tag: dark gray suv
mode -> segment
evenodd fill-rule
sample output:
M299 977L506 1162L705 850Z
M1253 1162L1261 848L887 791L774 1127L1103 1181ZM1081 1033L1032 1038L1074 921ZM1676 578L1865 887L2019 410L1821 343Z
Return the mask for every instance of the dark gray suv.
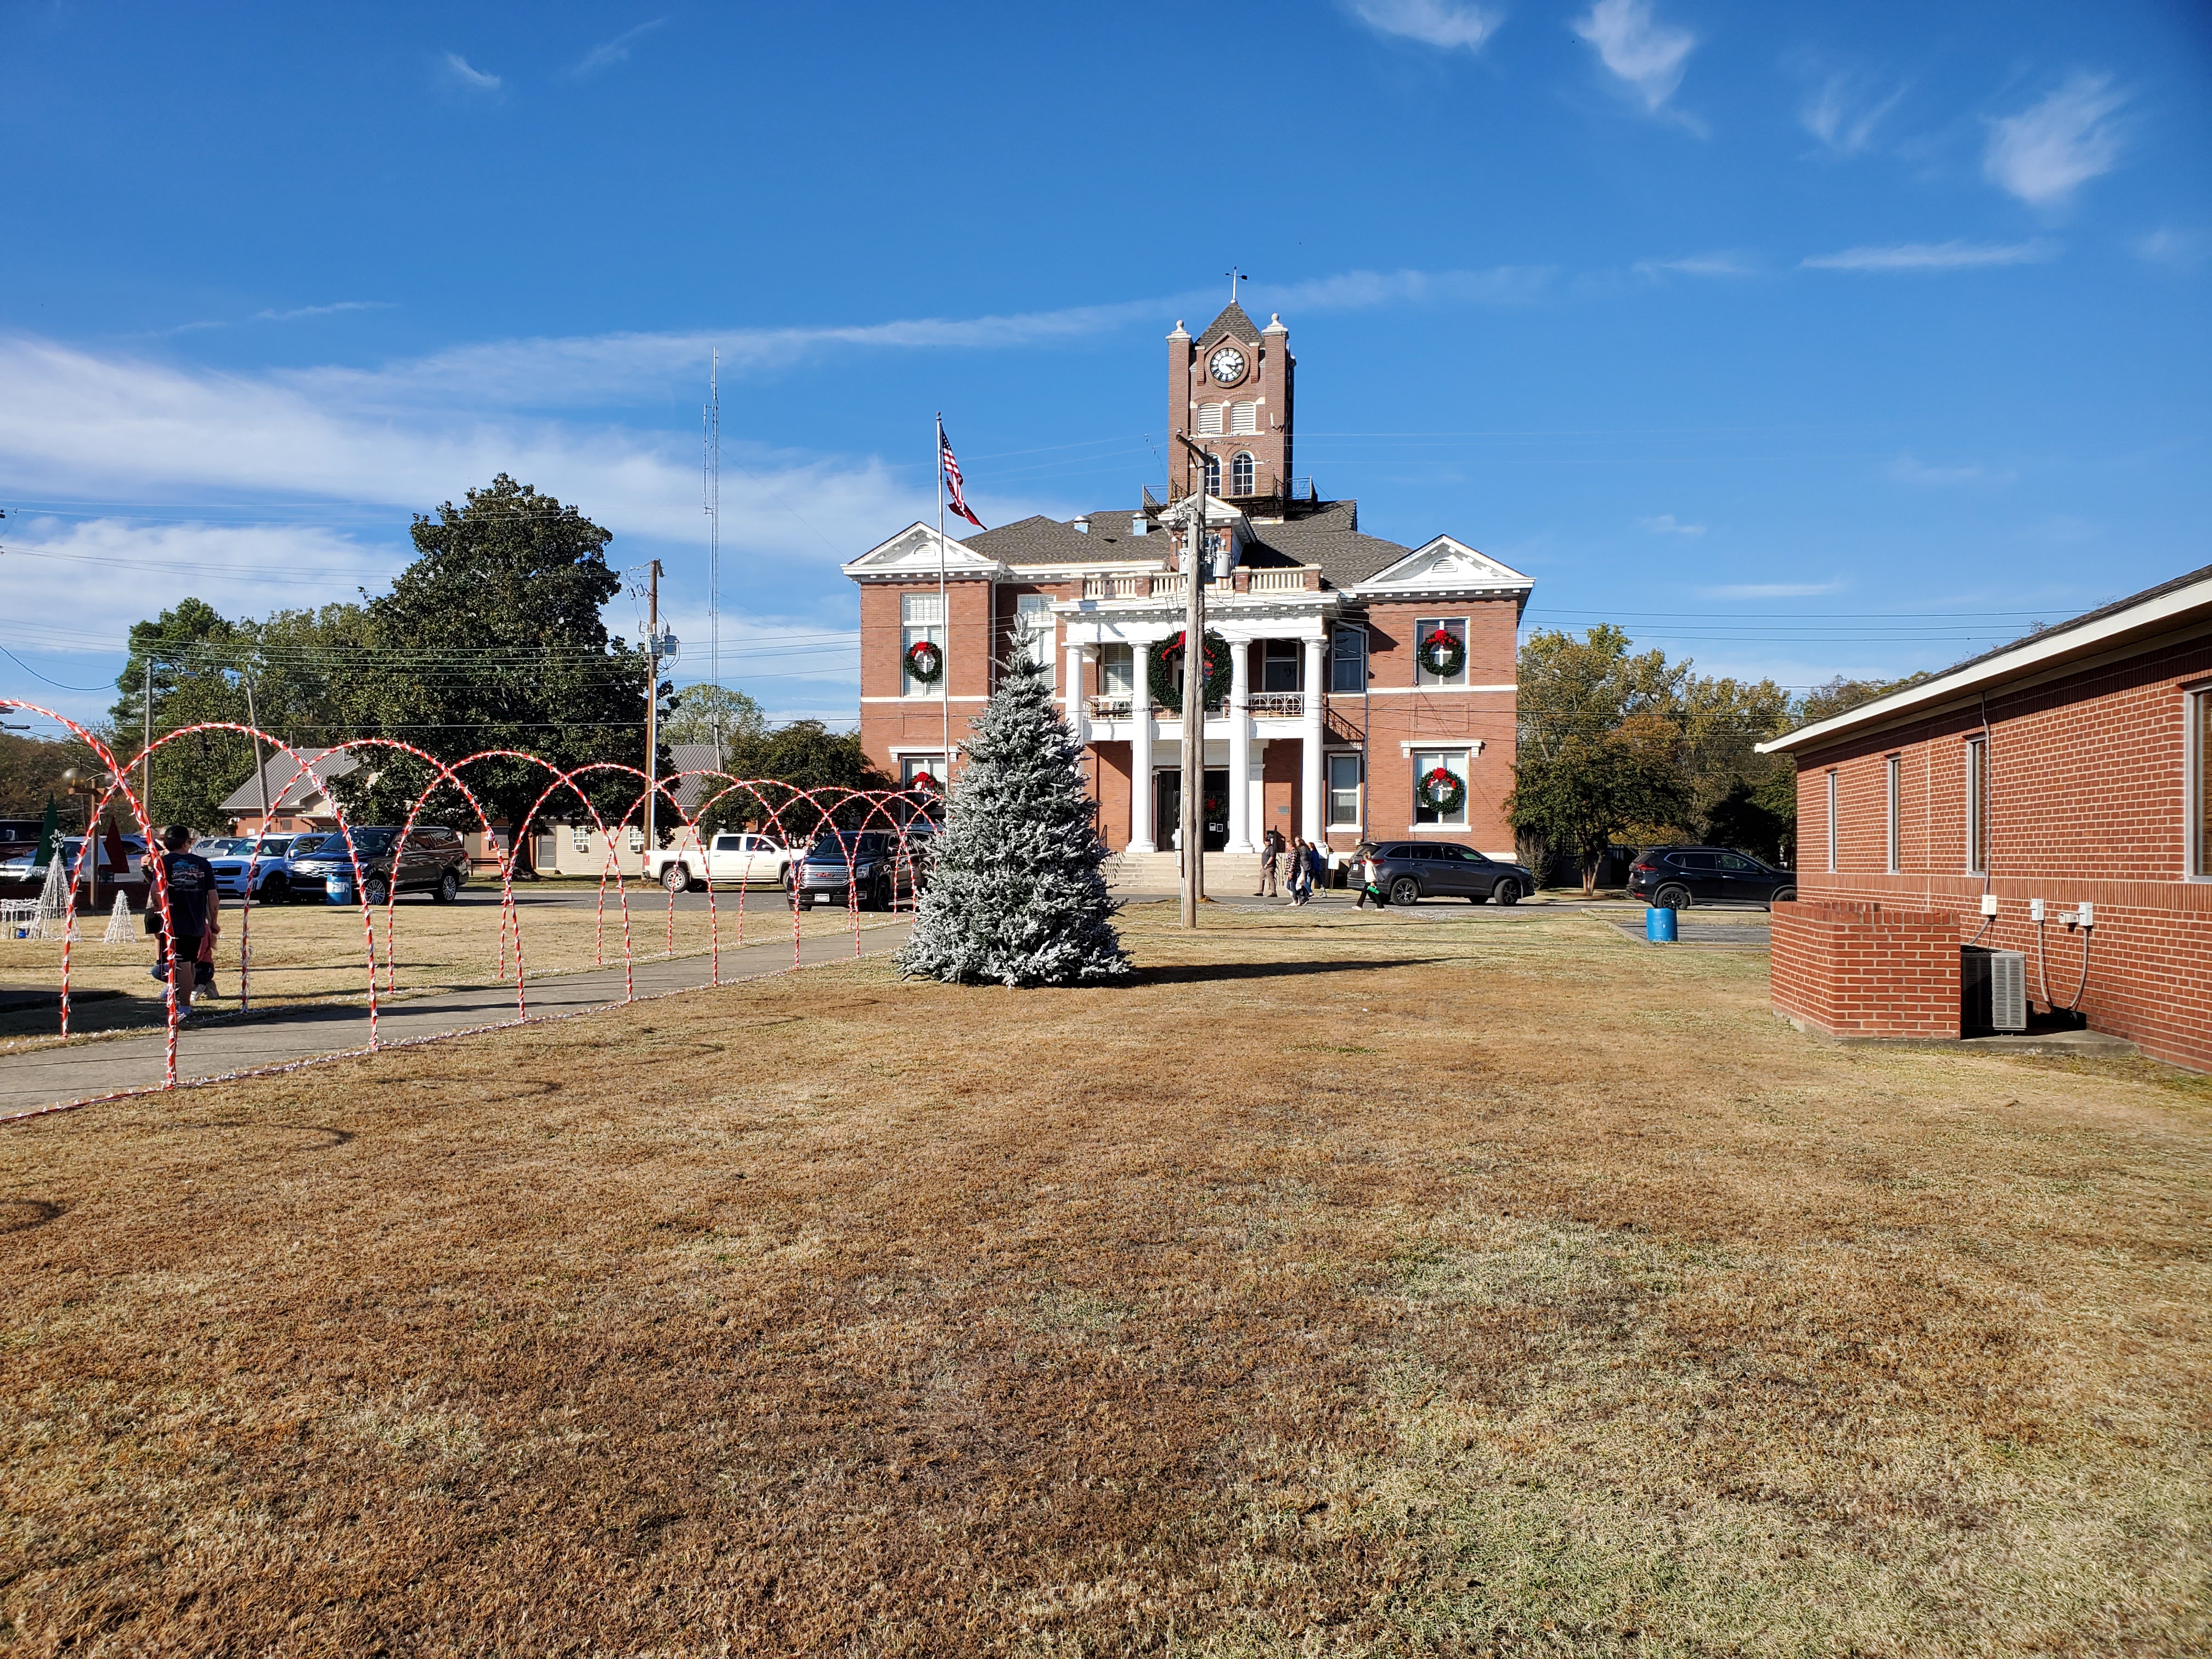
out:
M899 898L916 893L922 881L927 841L936 827L929 820L918 818L900 834L883 831L830 831L818 836L800 861L791 866L789 899L795 907L807 909L817 902L845 904L850 883L855 908L890 911Z
M293 844L285 865L286 883L292 897L322 899L329 876L351 877L357 860L368 903L384 905L394 891L426 891L438 902L451 902L469 878L470 858L459 835L449 827L418 824L408 835L403 853L398 848L399 827L356 827L352 830L353 855L349 858L344 831L301 836Z
M1736 903L1771 906L1796 899L1796 884L1793 872L1776 869L1733 849L1710 847L1663 846L1642 849L1632 863L1628 887L1631 896L1654 906L1680 909L1694 904Z
M1425 897L1465 898L1471 902L1512 905L1535 889L1533 876L1523 866L1492 860L1477 849L1455 843L1423 842L1377 844L1382 890L1391 904L1410 905Z

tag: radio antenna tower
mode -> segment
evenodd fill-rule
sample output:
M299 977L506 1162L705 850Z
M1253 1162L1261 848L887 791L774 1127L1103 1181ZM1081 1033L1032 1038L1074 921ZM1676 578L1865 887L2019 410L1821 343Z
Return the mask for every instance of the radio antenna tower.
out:
M719 601L719 349L714 348L710 362L710 401L704 412L704 511L708 519L709 570L709 683L713 686L712 723L718 771L726 765L723 724L723 697L720 671Z

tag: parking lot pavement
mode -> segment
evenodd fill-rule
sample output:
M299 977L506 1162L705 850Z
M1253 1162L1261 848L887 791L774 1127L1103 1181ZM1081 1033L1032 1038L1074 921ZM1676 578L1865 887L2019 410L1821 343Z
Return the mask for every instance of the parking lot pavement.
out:
M178 1076L183 1082L293 1064L366 1046L370 1031L366 1002L320 1004L265 1016L219 1016L187 1024L179 1033ZM162 1081L165 1035L155 1032L36 1049L0 1059L0 1116L117 1092L157 1088ZM516 993L510 983L393 1000L380 1007L378 1040L384 1045L516 1021ZM532 1020L621 1004L626 994L623 969L617 967L529 980L526 1007ZM711 969L706 956L639 960L633 969L635 994L640 998L707 987ZM793 948L789 938L722 951L720 984L792 969ZM840 930L804 939L796 952L801 967L854 959L854 935ZM863 928L859 951L875 955L903 942L911 923L902 917Z

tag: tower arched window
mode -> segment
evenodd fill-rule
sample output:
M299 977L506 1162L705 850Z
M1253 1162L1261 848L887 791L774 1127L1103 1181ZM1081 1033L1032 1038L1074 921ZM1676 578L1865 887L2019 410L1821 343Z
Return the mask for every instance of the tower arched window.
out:
M1255 484L1255 464L1253 456L1248 452L1239 452L1232 459L1231 468L1231 495L1240 496L1253 494Z
M1206 465L1206 492L1215 496L1220 495L1222 487L1222 477L1219 457L1209 454Z

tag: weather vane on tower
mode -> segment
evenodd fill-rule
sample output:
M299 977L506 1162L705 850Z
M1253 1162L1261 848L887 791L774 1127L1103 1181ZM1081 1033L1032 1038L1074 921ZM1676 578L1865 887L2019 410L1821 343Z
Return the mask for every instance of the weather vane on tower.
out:
M1251 280L1249 274L1242 272L1234 265L1227 274L1231 283L1231 302L1233 306L1237 301L1237 284L1240 280Z

